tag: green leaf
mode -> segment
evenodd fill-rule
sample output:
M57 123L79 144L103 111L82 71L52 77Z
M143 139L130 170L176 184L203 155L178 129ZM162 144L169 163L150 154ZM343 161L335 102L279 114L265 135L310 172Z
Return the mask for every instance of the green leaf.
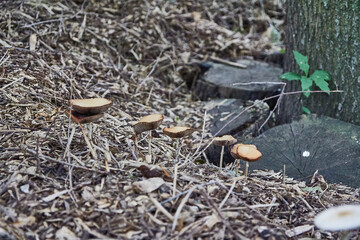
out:
M330 91L330 87L329 89L328 84L325 80L321 79L317 79L319 80L315 81L315 83L321 90L326 91ZM330 95L330 92L326 92L326 93Z
M316 70L310 77L311 78L316 82L317 79L322 79L327 81L331 80L331 77L329 73L325 71L320 70Z
M288 72L280 76L281 79L284 79L289 81L296 80L300 80L301 78L301 76L299 74L291 72Z
M301 83L301 87L303 91L310 89L310 88L313 84L313 80L310 78L303 76L302 75L300 79Z
M321 90L326 91L330 91L330 89L327 82L325 81L329 81L331 78L330 74L329 73L325 71L318 70L314 72L310 77ZM329 92L326 93L330 94Z
M305 56L296 51L293 51L294 56L296 61L300 68L305 74L307 77L309 72L309 67L308 60L307 56Z
M310 92L304 92L303 94L307 99L310 95ZM304 91L309 91L311 89L308 89Z
M306 114L311 114L311 112L307 107L303 106L302 107L302 111Z

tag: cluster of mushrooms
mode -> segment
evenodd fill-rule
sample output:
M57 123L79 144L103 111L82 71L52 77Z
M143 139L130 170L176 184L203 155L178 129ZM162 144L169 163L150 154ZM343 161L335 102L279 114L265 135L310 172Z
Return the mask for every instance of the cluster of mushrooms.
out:
M103 117L105 111L112 105L112 101L104 98L92 98L88 99L74 99L69 101L72 109L71 111L66 111L67 116L71 116L72 120L81 125L83 123L89 123L97 120ZM230 153L236 160L235 176L238 175L240 164L239 160L241 159L246 161L245 177L247 177L248 173L249 162L257 161L262 155L255 145L239 143L235 144L237 140L230 135L225 135L221 137L215 137L213 140L214 144L222 147L220 158L220 168L222 168L224 151L225 146L227 146L231 149ZM137 123L133 124L135 148L135 152L137 152L138 146L138 137L141 133L154 130L158 128L165 117L161 114L151 114L141 118ZM164 134L176 140L176 148L179 148L179 139L183 138L190 135L194 132L193 128L185 126L176 126L169 128L165 127L163 130ZM152 134L148 134L148 150L149 162L151 162L151 144Z
M351 229L352 230L360 227L360 205L346 205L331 208L322 212L315 217L314 222L319 229L327 231L343 231L341 239L350 239L352 235ZM83 131L81 124L94 122L104 116L104 112L112 105L112 101L104 98L92 98L90 99L76 99L70 100L71 109L70 111L66 110L66 114L71 117L73 121L79 124ZM254 162L261 158L262 155L255 145L238 143L239 144L234 144L238 141L230 135L225 135L221 137L216 137L212 140L214 144L222 147L220 158L220 168L222 168L224 151L225 146L229 146L230 153L236 160L235 176L237 176L240 165L239 159L246 161L245 177L247 177L248 172L249 162ZM165 117L160 114L152 114L141 118L138 122L133 125L135 136L134 140L136 149L137 151L137 143L138 135L143 132L155 130L159 127ZM190 127L186 127L176 126L177 127L166 128L162 129L164 134L172 138L177 140L176 144L178 149L179 143L179 139L191 135L194 131L194 129ZM149 134L148 144L148 149L151 161L151 141L152 135ZM91 146L83 130L86 142ZM174 188L176 185L176 177L174 177ZM175 166L175 174L176 170L177 163Z
M215 137L213 141L215 145L221 146L222 148L220 158L220 168L222 168L223 161L224 149L225 146L229 146L231 150L230 151L231 156L235 158L236 162L235 175L237 177L240 166L240 159L246 161L245 178L248 174L249 162L253 162L258 160L260 159L262 155L255 145L249 144L241 144L243 143L234 144L238 141L235 138L230 135L225 135L221 137Z
M163 121L164 117L162 114L151 114L142 118L136 123L133 126L134 131L135 135L135 139L134 139L136 148L137 150L137 143L138 135L142 133L142 132L151 131L157 129ZM168 128L166 126L163 130L164 134L172 138L177 140L177 149L179 145L179 139L191 135L194 131L194 129L190 127L184 126L178 126L174 127ZM150 156L150 163L151 161L151 140L152 136L150 133L148 136L148 152L149 152L148 156Z

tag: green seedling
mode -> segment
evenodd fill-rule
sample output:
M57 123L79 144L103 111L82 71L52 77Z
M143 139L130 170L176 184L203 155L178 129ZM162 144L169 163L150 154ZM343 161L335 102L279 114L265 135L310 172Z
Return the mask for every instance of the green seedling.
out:
M280 76L281 79L284 79L289 81L298 80L301 82L301 86L304 96L308 98L310 96L310 92L307 92L312 90L314 84L322 90L330 94L329 82L331 80L331 76L328 72L321 70L316 70L309 76L310 67L308 63L308 58L296 51L293 51L294 57L296 62L305 75L301 75L297 73L291 72L287 72ZM303 106L302 108L303 112L309 114L310 110Z

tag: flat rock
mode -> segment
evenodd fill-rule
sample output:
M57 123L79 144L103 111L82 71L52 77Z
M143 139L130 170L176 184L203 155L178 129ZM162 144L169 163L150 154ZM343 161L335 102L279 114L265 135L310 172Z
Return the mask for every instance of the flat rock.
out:
M195 87L195 96L201 100L207 100L210 98L234 98L246 100L251 100L262 99L266 97L275 95L280 93L281 83L279 77L282 73L282 69L263 62L251 60L241 60L239 63L246 65L246 69L210 62L206 62L209 64L209 69L197 81ZM242 85L233 85L239 83ZM249 83L257 82L253 84L249 84Z
M256 101L256 106L244 112L245 108L254 104L254 101L246 101L239 99L221 99L207 102L205 107L211 119L209 128L212 135L222 136L226 134L231 135L241 141L252 138L257 134L257 130L265 120L269 113L269 108L267 104L260 101ZM213 145L207 149L206 154L211 163L212 162L218 165L221 148ZM225 150L224 161L229 162L233 160L229 152ZM231 121L236 115L240 115L235 120Z
M306 116L299 121L288 124L278 126L266 131L261 135L249 142L256 145L263 154L263 157L258 161L254 163L250 163L250 169L272 169L276 171L282 171L284 163L286 166L286 175L296 179L309 180L315 171L319 169L319 174L323 175L326 181L330 183L342 183L354 187L360 187L360 126L353 125L345 122L327 117Z

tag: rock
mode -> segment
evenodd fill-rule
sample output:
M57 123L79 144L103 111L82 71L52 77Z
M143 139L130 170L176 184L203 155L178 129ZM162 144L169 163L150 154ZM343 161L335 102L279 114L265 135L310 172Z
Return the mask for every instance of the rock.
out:
M222 99L210 101L205 105L207 112L211 118L210 129L211 134L214 135L218 132L217 136L220 136L228 134L234 136L238 141L243 141L246 139L253 138L257 133L258 129L268 116L269 112L269 108L267 104L260 101L256 101L256 106L243 113L235 120L230 123L221 130L222 127L233 118L240 113L243 112L246 107L254 104L254 101L246 101L239 99ZM218 165L221 147L213 145L208 148L206 152L209 161ZM227 163L234 160L226 149L224 156L224 162Z
M255 144L264 156L258 161L254 163L250 163L250 169L272 169L276 171L282 171L284 163L286 166L286 175L297 179L306 180L310 180L313 174L317 170L330 183L342 183L354 187L360 187L360 126L353 125L345 122L327 117L306 116L299 121L288 124L278 126L267 131L260 136L249 142Z
M221 64L209 62L204 64L210 64L210 67L201 78L197 80L195 88L195 96L202 100L207 100L210 98L234 98L246 100L251 100L262 99L266 97L275 95L280 93L281 88L279 76L282 74L282 69L264 62L249 60L242 60L238 62L247 65L246 69L239 68ZM265 84L246 84L252 82L260 82ZM242 83L245 85L234 85L232 84ZM273 82L271 83L265 83L267 82Z

